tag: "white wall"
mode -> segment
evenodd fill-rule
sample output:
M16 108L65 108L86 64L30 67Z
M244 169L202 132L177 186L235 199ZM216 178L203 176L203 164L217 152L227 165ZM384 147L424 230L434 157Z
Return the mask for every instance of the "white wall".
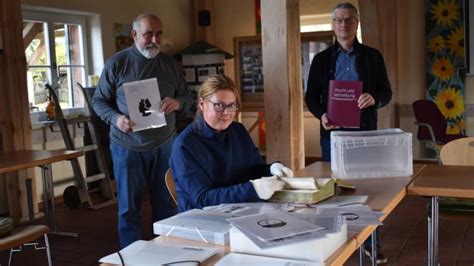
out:
M166 41L166 52L173 53L185 47L193 42L194 36L193 9L193 5L192 1L186 0L139 0L135 1L119 0L70 0L66 1L60 0L22 0L22 4L30 7L56 9L74 13L81 12L89 17L88 23L95 34L101 32L101 40L97 35L89 37L91 47L94 48L93 52L102 49L104 61L115 53L115 42L113 34L113 23L131 24L134 18L138 15L145 12L157 14L162 21L164 26L164 37ZM94 64L89 74L94 74L99 75L102 67L100 63ZM95 58L95 62L100 61L100 51L90 57ZM101 47L97 47L97 43L102 44Z

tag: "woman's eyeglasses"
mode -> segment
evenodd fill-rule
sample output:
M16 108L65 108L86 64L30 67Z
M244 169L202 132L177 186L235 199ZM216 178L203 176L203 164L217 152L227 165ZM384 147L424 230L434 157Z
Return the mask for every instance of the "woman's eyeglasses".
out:
M225 109L230 112L235 112L240 109L240 104L236 103L232 103L227 105L223 103L217 102L218 103L207 100L209 103L213 104L214 110L217 112L224 112Z

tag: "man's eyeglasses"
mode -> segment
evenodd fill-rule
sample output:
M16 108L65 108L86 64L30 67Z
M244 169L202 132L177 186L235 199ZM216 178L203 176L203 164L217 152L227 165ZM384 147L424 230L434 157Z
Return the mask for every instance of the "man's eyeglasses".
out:
M333 18L333 21L337 24L339 25L343 23L344 22L345 24L352 25L359 21L357 20L359 19L355 18L349 17L351 18Z
M213 102L209 100L206 100L210 103L213 104L214 110L217 112L224 112L225 108L226 109L230 112L235 112L240 109L240 104L236 103L232 103L227 105L223 103L217 102Z

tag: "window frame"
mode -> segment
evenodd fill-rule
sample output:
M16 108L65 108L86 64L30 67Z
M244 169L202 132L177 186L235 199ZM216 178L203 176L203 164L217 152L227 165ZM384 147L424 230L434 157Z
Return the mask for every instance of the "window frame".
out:
M87 18L83 15L54 12L49 11L33 10L22 8L22 21L32 21L46 23L45 38L47 38L46 48L50 58L48 63L44 65L27 65L26 72L31 68L49 68L48 76L52 84L57 84L59 76L56 74L59 68L66 68L69 73L72 67L79 67L83 68L84 74L84 82L87 81L87 76L89 72L89 64L87 32ZM81 30L79 43L82 54L82 64L71 64L59 65L56 61L56 56L55 45L50 44L55 44L54 27L54 23L71 24L80 26ZM69 104L73 107L68 107L63 109L84 109L84 106L80 107L74 106L74 84L69 83L69 89L68 87L69 94L68 98ZM30 113L42 113L45 111L38 111L30 110ZM67 78L71 79L70 74Z

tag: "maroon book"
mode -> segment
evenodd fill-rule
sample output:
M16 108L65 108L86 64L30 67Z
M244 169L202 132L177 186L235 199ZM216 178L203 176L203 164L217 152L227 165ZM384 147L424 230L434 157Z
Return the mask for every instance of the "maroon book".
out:
M330 123L339 127L343 127L360 128L360 110L357 102L362 92L363 82L361 81L346 81L330 80L329 88L327 117Z

